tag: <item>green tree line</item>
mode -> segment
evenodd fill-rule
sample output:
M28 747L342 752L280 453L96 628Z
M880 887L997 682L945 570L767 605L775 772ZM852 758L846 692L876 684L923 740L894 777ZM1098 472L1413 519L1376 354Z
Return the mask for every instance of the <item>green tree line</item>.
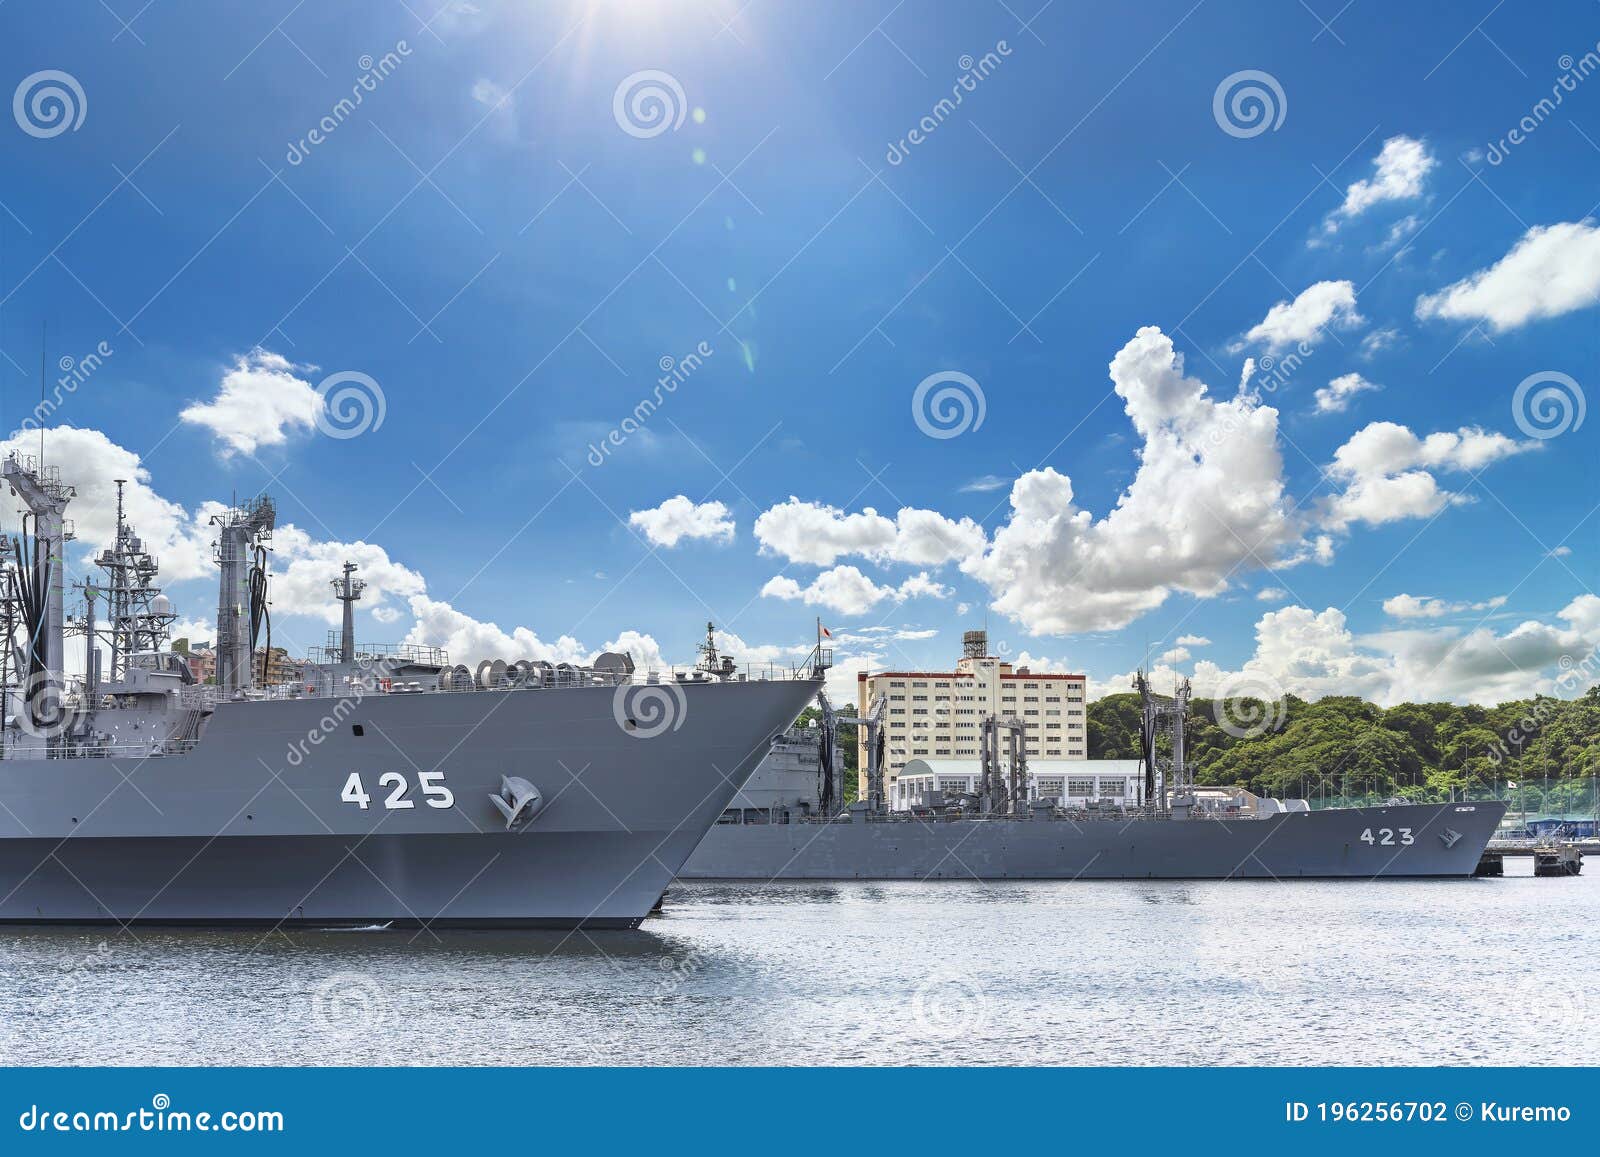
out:
M1590 811L1594 806L1594 781L1600 774L1600 686L1571 701L1542 696L1490 706L1406 702L1386 709L1356 697L1332 696L1310 702L1291 695L1281 702L1192 700L1185 736L1198 783L1236 786L1274 797L1363 799L1397 797L1428 800L1460 795L1513 795L1508 783L1517 783L1528 811ZM1088 753L1091 758L1138 758L1140 753L1140 699L1135 693L1121 693L1097 700L1088 706ZM1264 728L1223 727L1229 721L1260 721Z

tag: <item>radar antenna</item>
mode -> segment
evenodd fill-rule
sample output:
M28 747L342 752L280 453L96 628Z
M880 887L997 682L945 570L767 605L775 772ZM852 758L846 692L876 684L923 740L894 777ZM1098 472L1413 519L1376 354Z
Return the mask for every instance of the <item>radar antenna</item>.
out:
M715 638L714 624L708 620L706 627L706 639L697 649L702 658L695 669L726 681L736 673L737 665L733 657L719 654Z
M127 521L125 511L125 479L114 479L118 494L113 545L102 550L94 562L105 574L103 583L83 586L89 609L87 621L92 622L93 599L102 596L105 601L107 620L103 627L97 625L93 630L104 635L110 658L109 680L114 683L124 678L133 655L163 650L168 640L171 625L178 618L154 581L160 565Z

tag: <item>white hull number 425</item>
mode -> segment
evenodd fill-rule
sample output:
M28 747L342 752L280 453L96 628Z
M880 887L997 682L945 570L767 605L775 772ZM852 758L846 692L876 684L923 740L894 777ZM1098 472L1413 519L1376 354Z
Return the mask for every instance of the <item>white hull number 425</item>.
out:
M410 784L403 773L392 771L379 775L376 787L382 797L383 806L387 809L410 809L416 807L416 801L409 797ZM453 793L444 783L444 773L440 771L418 771L416 775L417 786L429 807L448 810L456 804ZM360 773L351 772L339 796L343 802L355 804L365 811L371 804L372 798L365 789Z
M1411 828L1401 828L1397 829L1383 828L1377 829L1376 834L1372 828L1366 828L1360 836L1360 840L1370 845L1385 846L1409 846L1415 842Z

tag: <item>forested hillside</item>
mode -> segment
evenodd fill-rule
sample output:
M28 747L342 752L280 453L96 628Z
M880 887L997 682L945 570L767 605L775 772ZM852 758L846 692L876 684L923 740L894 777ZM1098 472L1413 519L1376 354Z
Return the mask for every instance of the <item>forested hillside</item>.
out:
M1594 777L1600 774L1600 690L1597 686L1575 701L1541 697L1488 707L1442 703L1404 703L1386 709L1354 697L1327 697L1311 703L1290 695L1283 704L1228 704L1234 720L1256 709L1279 725L1258 735L1235 736L1220 726L1217 701L1193 700L1186 734L1200 783L1242 786L1259 793L1281 797L1388 797L1442 798L1452 790L1505 792L1508 781L1521 784L1529 811L1592 810ZM1088 750L1091 758L1138 758L1140 698L1129 692L1093 701L1088 708Z

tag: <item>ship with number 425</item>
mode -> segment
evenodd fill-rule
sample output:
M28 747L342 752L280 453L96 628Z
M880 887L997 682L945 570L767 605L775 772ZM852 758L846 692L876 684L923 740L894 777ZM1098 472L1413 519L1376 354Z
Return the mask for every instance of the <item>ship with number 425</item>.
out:
M7 645L0 650L5 716L0 749L0 922L263 926L634 927L644 918L770 745L817 692L826 660L820 649L803 668L756 677L728 663L713 671L646 673L623 654L605 653L588 666L500 660L469 671L433 647L357 645L352 612L363 585L351 566L329 580L344 606L343 629L286 678L273 682L267 547L277 516L269 497L234 505L213 518L219 571L214 682L202 682L168 640L175 614L155 583L159 564L124 517L119 486L115 541L94 558L97 574L69 584L65 555L73 488L56 466L15 454L3 462L3 478L25 509L21 532L5 540L0 605ZM68 675L68 647L81 650L82 674ZM68 585L82 610L66 615Z

